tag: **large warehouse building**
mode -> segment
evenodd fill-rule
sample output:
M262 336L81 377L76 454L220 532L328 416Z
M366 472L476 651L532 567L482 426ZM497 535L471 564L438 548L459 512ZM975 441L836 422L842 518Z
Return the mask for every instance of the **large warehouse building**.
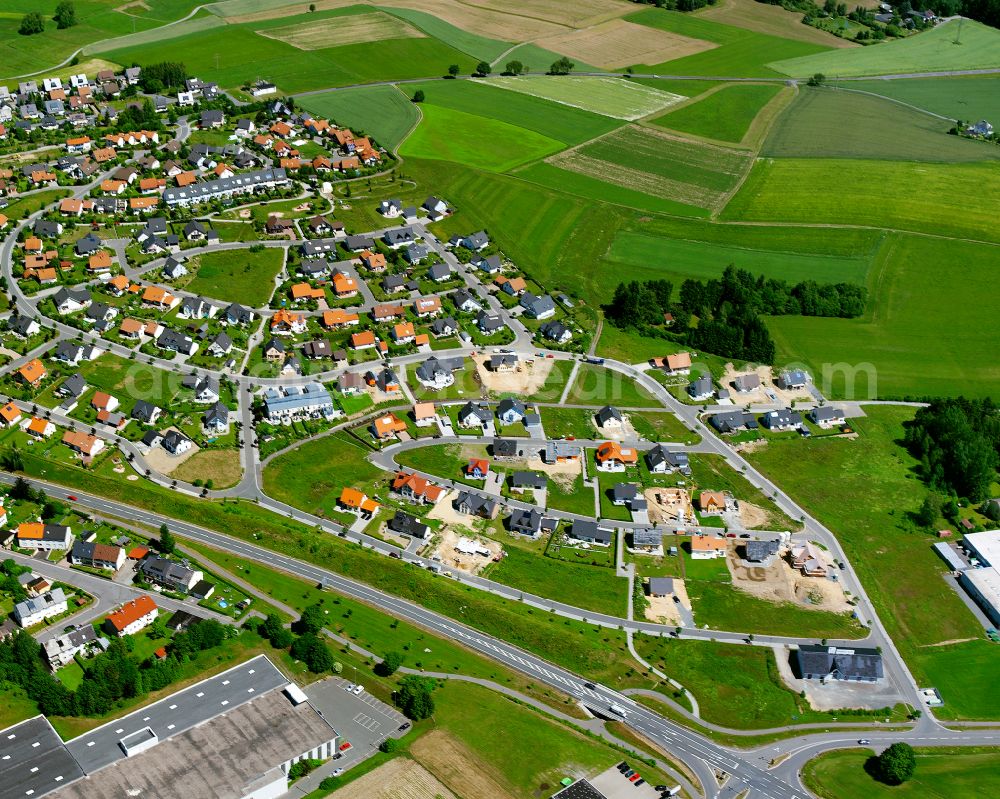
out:
M328 759L337 752L338 733L265 656L259 656L63 744L44 717L40 716L0 732L0 799L47 796L51 799L116 799L133 796L161 799L190 799L197 796L218 799L275 799L288 791L287 772L295 762L308 758Z
M968 554L979 562L979 567L962 570L959 580L970 595L983 610L993 624L1000 626L1000 530L966 534L963 540Z

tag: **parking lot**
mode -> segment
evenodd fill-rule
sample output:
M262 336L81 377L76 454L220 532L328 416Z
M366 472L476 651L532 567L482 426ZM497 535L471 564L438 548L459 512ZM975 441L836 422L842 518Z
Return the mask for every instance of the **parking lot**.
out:
M354 755L364 757L376 750L380 742L387 737L401 737L404 733L397 729L408 721L400 712L365 692L357 696L344 689L354 683L339 677L333 677L306 687L305 691L311 703L352 747L347 751ZM343 766L355 759L345 756Z
M658 799L660 793L655 790L654 786L644 780L642 785L637 786L626 777L615 765L588 781L608 799ZM632 767L641 775L643 774L641 763L631 763Z

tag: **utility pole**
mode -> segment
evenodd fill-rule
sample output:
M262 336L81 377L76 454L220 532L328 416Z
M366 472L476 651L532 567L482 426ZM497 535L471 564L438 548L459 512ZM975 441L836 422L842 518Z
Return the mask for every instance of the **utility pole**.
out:
M954 41L955 44L959 45L961 44L960 39L964 17L960 16L959 18L959 22L955 40Z

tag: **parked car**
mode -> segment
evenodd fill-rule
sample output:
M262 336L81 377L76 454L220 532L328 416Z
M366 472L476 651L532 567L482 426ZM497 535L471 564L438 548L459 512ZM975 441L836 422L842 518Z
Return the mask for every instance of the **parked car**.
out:
M868 739L859 739L858 742L859 745L868 745L872 742Z
M356 696L360 696L364 692L365 688L361 685L358 685L353 689L352 694Z

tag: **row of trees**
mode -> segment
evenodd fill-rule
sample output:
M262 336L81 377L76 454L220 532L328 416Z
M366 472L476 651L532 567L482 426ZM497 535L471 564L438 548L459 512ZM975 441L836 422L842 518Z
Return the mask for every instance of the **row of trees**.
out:
M921 461L921 473L932 489L967 498L971 501L977 502L987 499L1000 462L1000 416L997 405L990 399L967 399L961 398L936 400L917 412L912 422L907 424L904 440L910 452Z
M62 30L76 25L78 21L74 4L68 0L64 0L57 5L52 18L56 25L57 29ZM45 29L45 19L39 11L33 11L24 15L18 29L18 34L27 36L42 33Z

